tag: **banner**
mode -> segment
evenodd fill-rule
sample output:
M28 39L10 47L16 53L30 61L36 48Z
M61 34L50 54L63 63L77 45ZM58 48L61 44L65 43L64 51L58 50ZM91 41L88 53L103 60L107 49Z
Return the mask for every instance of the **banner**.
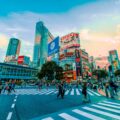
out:
M77 33L71 33L69 34L62 37L61 36L60 45L61 43L60 47L61 45L61 50L67 49L74 46L75 47L80 47L80 43L79 34Z
M59 37L56 37L53 41L48 44L48 56L50 56L50 55L55 53L59 51Z

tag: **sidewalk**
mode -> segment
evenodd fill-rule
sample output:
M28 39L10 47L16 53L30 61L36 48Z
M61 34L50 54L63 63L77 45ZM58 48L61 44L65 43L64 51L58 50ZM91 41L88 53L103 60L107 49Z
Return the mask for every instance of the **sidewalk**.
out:
M98 93L99 93L104 96L106 96L104 88L102 91L102 89L98 89ZM118 96L116 95L114 96L116 100L120 100L120 88L118 91ZM110 97L110 92L108 93L109 95Z

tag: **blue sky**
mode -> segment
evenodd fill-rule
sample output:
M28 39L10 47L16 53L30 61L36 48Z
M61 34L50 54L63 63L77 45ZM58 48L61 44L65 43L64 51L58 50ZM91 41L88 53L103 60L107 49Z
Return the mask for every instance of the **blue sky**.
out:
M71 32L79 32L80 34L81 43L81 47L86 49L90 55L92 55L96 57L100 55L104 55L102 56L108 55L108 51L111 49L116 49L120 52L120 0L65 0L0 0L0 53L1 53L0 57L0 61L3 61L5 56L8 43L10 37L16 37L20 39L22 43L21 46L21 55L26 55L30 56L32 61L33 52L33 48L35 35L35 26L36 22L40 20L44 22L45 25L55 37L59 35L60 36L62 36Z
M77 7L75 6L80 6L85 4L89 4L89 3L97 1L98 0L0 0L0 15L5 16L13 12L22 12L29 11L37 13L63 13L68 11L72 8Z

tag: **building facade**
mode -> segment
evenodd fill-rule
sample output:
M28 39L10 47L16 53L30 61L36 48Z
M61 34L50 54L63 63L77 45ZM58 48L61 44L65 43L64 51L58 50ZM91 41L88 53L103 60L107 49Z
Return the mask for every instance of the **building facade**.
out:
M5 62L15 62L18 57L19 56L21 43L19 39L15 38L11 38L8 45L6 56L5 58Z
M80 51L81 59L81 64L82 70L81 68L82 72L82 76L84 77L88 76L87 77L91 74L90 64L89 60L89 56L87 52L86 53L85 49L81 49Z
M0 80L8 80L12 79L21 80L36 80L37 78L36 79L36 75L38 71L38 70L34 68L21 66L19 65L15 65L4 63L0 63Z
M75 51L78 50L79 52L80 48L80 42L79 33L71 33L66 35L62 37L61 36L60 45L59 58L59 62L60 66L62 66L64 70L64 77L67 82L71 82L72 81L77 80L78 75L80 75L80 69L76 61L76 56ZM76 67L78 67L79 71L78 72ZM80 62L79 60L78 62Z
M43 22L39 21L41 22L37 22L36 24L35 39L34 47L33 56L33 63L34 67L40 67L44 64L47 59L48 53L48 43L51 42L54 37L52 35L49 31L44 25Z
M120 63L118 55L117 50L113 50L109 51L109 57L108 58L110 59L108 59L110 63L111 67L112 65L112 70L113 74L116 70L120 69Z

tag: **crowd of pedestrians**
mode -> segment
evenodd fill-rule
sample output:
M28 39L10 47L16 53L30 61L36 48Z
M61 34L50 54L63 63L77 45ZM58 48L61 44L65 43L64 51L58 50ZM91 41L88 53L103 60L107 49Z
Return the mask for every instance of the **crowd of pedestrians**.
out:
M11 94L9 93L14 92L15 92L15 81L14 80L11 80L7 81L3 84L0 80L0 94L3 93Z
M67 90L71 91L74 88L79 88L79 87L83 90L81 91L82 95L82 101L85 102L90 102L90 98L87 92L87 88L89 88L95 90L100 89L104 91L105 91L106 97L110 97L113 98L118 95L118 87L115 82L112 81L112 79L107 80L103 79L104 80L99 81L95 84L93 84L93 83L89 81L90 82L86 82L72 83L67 83L64 81L65 82L61 81L60 83L52 83L39 81L37 84L39 86L37 87L40 92L43 87L45 88L46 86L47 91L51 85L52 88L52 86L55 87L56 85L56 89L58 90L57 98L62 97L60 98L64 99L65 91ZM7 81L3 84L0 80L0 94L3 93L11 94L9 93L13 92L17 92L15 90L15 80L11 80Z
M102 88L100 89L105 89L105 91L106 97L110 97L113 98L119 94L117 94L118 90L118 86L115 84L117 83L115 83L111 80L108 82L104 83Z

